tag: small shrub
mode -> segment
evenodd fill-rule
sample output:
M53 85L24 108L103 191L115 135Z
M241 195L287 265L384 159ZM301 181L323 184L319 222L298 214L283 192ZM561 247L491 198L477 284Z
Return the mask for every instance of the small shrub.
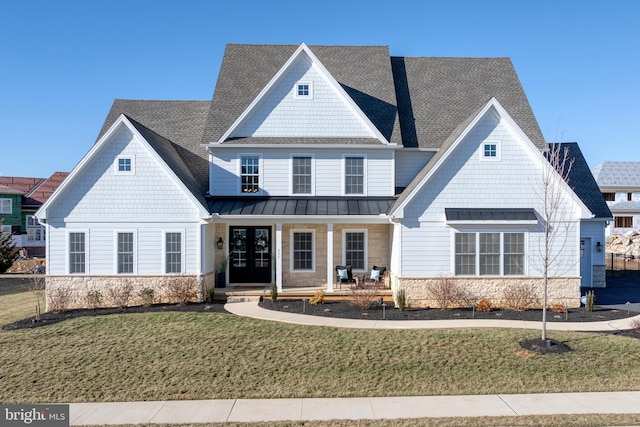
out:
M314 295L309 301L309 303L314 305L319 304L324 304L324 299L325 295L324 291L320 290L317 290Z
M214 287L209 287L206 292L205 298L205 302L209 303L213 303L215 296L215 291Z
M188 302L196 298L197 288L197 282L194 277L182 275L165 278L162 282L162 288L166 297L170 303L174 303L178 305L184 305Z
M353 305L363 310L367 310L371 308L373 304L377 299L377 293L378 287L375 285L366 284L368 285L360 284L362 285L357 284L352 287L352 298L348 302Z
M448 310L457 307L465 306L470 307L471 296L465 288L456 281L448 277L443 276L429 282L426 288L427 294L431 299L435 301L439 308L443 310Z
M560 302L554 302L556 303L552 303L549 307L552 312L559 313L566 313L568 310L567 306L564 304Z
M640 319L636 319L638 318L631 320L631 328L632 332L637 333L635 334L640 334Z
M586 294L586 298L587 302L586 303L586 307L589 312L593 312L595 308L595 294L593 290L592 291L588 291Z
M492 306L489 300L483 298L476 304L475 308L477 311L484 312L489 312L492 310Z
M140 297L142 301L142 305L145 307L149 307L154 304L155 300L155 291L154 289L145 287L146 288L142 288L138 293L139 298Z
M537 301L536 286L532 284L509 283L504 289L503 293L504 307L516 311L523 311L536 305Z
M103 297L101 292L97 290L91 290L89 291L88 291L84 298L85 305L89 308L94 309L99 307L102 305Z
M130 302L133 297L134 290L134 286L132 282L128 279L123 279L115 284L107 288L106 292L108 299L111 303L113 305L120 308L125 308L129 306Z
M48 309L52 312L56 314L61 312L68 308L72 301L72 292L70 288L64 286L58 287L52 290L48 294Z
M272 302L276 302L278 297L278 292L276 282L271 282L270 287L270 294L271 300Z
M397 293L396 296L396 304L398 309L402 311L406 308L406 294L404 289L400 288Z

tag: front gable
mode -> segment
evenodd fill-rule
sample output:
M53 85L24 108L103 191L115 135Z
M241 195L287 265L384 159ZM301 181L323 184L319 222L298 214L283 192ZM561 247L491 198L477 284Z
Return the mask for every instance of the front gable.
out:
M496 100L492 99L485 106L454 139L451 144L444 146L442 150L410 185L392 211L392 215L398 218L418 218L422 221L443 221L445 208L539 208L542 190L539 178L549 165L542 154L518 127ZM574 217L591 217L591 212L558 175L558 184L565 192L566 204Z
M139 221L187 220L209 216L207 210L203 207L130 121L125 116L121 116L112 127L94 146L63 183L36 214L39 219L46 219L49 223L62 221L66 222L119 221L131 222Z
M222 136L219 142L231 139L252 137L307 138L374 138L383 143L389 143L359 107L307 46L303 42L294 53L260 93Z

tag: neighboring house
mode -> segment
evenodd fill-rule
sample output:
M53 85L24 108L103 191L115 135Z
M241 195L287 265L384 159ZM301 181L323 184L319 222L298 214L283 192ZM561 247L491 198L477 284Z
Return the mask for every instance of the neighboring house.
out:
M36 212L68 175L68 172L56 172L47 178L14 177L0 176L0 202L5 205L0 207L0 218L4 219L3 228L5 232L11 232L16 243L16 249L23 248L27 249L29 256L45 257L45 228L35 220ZM14 192L12 204L14 212L8 217L4 216L9 203L3 194L7 194L2 188L9 189Z
M614 220L607 228L607 235L624 233L632 230L636 230L640 229L640 162L626 161L605 161L597 166L592 172L605 200L613 214Z
M336 288L336 265L351 265L356 274L368 274L374 265L388 267L393 292L403 288L411 306L432 305L424 286L444 275L463 284L477 296L500 302L505 287L541 281L539 255L543 240L543 208L537 179L549 165L544 156L547 146L509 58L427 58L391 57L386 46L311 46L303 45L227 45L212 101L115 101L94 146L36 215L47 227L48 291L70 286L79 298L86 291L119 283L123 278L133 278L139 286L155 287L159 278L176 273L196 277L200 298L213 283L215 274L228 259L225 280L234 285L275 282L279 289L314 286L333 292ZM554 174L563 201L562 240L568 243L555 247L564 262L550 273L549 298L577 307L582 286L604 286L604 256L595 246L604 240L604 226L611 216L576 144L566 144L576 163L569 186Z

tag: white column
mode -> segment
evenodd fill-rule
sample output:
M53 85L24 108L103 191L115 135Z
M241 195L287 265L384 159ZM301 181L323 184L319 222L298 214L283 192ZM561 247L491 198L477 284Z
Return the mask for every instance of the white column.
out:
M328 222L327 227L327 292L333 292L334 271L333 260L333 224Z
M282 292L282 273L283 269L282 256L282 223L276 223L276 230L275 235L276 251L276 255L275 259L276 267L276 284L278 292Z

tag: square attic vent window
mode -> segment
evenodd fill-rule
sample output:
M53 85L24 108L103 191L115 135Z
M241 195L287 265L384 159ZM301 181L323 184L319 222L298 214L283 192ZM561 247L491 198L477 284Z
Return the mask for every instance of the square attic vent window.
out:
M297 82L295 89L295 99L313 99L313 86L312 82Z

